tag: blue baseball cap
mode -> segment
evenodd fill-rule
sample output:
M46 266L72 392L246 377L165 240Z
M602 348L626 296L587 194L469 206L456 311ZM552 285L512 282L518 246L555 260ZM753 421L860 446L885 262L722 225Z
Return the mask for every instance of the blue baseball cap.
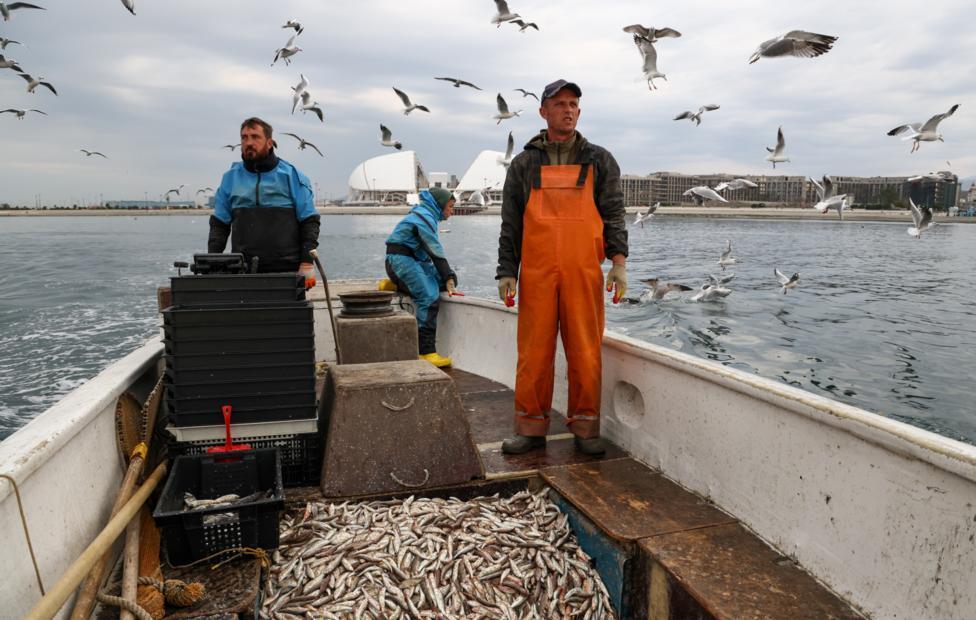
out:
M562 78L547 85L544 89L540 103L542 103L548 98L553 96L561 90L568 87L577 97L581 97L582 93L578 85L572 82L568 82Z

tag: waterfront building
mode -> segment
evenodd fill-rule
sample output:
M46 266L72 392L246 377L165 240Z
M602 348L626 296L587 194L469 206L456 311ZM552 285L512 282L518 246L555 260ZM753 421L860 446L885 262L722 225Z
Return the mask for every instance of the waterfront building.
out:
M503 186L508 169L499 162L505 157L503 152L491 150L484 150L479 153L459 181L456 188L459 202L463 204L467 202L472 193L477 190L481 190L490 204L497 205L501 203Z
M429 179L420 162L415 151L403 151L372 158L357 165L349 176L348 184L349 190L345 205L396 205L416 202L416 196L419 190L430 186Z

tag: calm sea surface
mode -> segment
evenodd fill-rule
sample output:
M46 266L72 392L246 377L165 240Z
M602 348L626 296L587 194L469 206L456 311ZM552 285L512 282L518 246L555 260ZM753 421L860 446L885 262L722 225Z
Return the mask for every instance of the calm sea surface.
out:
M976 407L970 388L976 360L976 225L939 225L918 241L906 235L907 224L812 221L711 220L658 216L645 229L631 228L630 282L635 294L641 288L638 279L657 276L697 287L706 273L718 273L717 258L729 238L738 259L732 295L721 302L692 303L686 295L640 305L607 306L608 329L771 378L961 440L976 444ZM202 216L146 217L0 217L0 440L114 361L137 347L156 330L155 288L168 282L174 260L189 260L193 252L205 250L208 224ZM322 253L330 278L382 277L384 240L399 216L324 216L320 240ZM499 218L490 216L454 217L442 238L466 294L493 298ZM801 273L801 287L784 296L778 292L772 268Z

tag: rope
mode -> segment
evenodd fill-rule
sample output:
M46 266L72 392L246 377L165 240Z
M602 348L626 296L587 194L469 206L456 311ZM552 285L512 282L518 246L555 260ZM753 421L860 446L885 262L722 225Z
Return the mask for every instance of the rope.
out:
M423 481L417 484L411 484L403 481L396 476L395 473L391 472L390 473L391 478L397 483L404 487L409 488L419 488L425 486L429 480L429 472L425 467L424 471L425 475Z
M271 563L265 550L260 548L242 547L236 547L223 550L210 555L187 564L179 565L173 565L173 568L183 569L192 567L217 557L230 553L236 553L237 555L227 558L211 566L211 570L215 570L221 566L241 556L252 556L260 560L263 568L270 569Z
M21 521L29 553L33 566L38 585L42 596L46 594L45 592L36 557L32 544L27 522L22 503L22 501L18 486L14 478L6 474L0 474L0 478L4 478L10 482L14 491Z
M133 614L139 620L154 620L151 614L150 614L135 602L123 598L118 596L109 595L103 592L99 592L96 596L97 600L101 603L118 607Z

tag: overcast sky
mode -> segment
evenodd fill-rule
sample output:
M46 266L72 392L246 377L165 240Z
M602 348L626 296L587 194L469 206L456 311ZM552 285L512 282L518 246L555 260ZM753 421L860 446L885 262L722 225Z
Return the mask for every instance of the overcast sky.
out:
M492 0L363 0L355 2L279 0L137 0L135 18L116 0L31 0L48 11L20 10L0 26L0 35L25 44L8 46L4 55L53 83L61 96L42 89L28 96L25 82L9 69L0 69L0 108L40 108L49 114L19 121L11 114L0 115L0 201L32 204L37 193L46 204L160 196L170 187L214 187L237 155L219 147L237 141L240 121L254 114L319 146L326 158L296 148L294 139L278 135L279 155L297 165L318 185L322 197L345 195L350 172L363 159L392 151L379 145L379 123L387 124L406 149L416 150L426 170L461 174L482 149L504 150L508 130L514 130L518 150L543 124L535 100L522 98L513 88L536 91L560 76L577 82L583 91L579 129L589 140L611 149L625 173L644 174L653 171L771 173L764 147L774 144L777 126L783 126L792 163L777 167L777 174L905 175L947 168L964 177L976 172L976 79L976 38L970 32L976 13L971 0L785 2L781 0L675 1L511 0L511 9L539 25L540 32L491 25ZM819 58L746 61L759 43L794 28L838 36L834 50ZM623 26L633 23L676 28L684 36L658 42L658 68L668 76L653 93L640 78L641 57ZM884 134L895 125L921 121L959 102L960 110L940 126L947 142L923 144L919 153L909 154L910 144ZM301 72L308 77L314 97L325 107L325 124L311 115L291 114L291 90ZM306 28L296 43L303 48L290 65L270 63L291 32L280 27L289 18L298 18ZM706 114L701 127L671 118L705 103L719 103L722 109ZM500 92L523 116L495 125L495 95ZM432 110L402 116L393 85ZM433 76L458 76L482 86L484 92L454 88ZM111 159L85 158L78 148L101 150Z

